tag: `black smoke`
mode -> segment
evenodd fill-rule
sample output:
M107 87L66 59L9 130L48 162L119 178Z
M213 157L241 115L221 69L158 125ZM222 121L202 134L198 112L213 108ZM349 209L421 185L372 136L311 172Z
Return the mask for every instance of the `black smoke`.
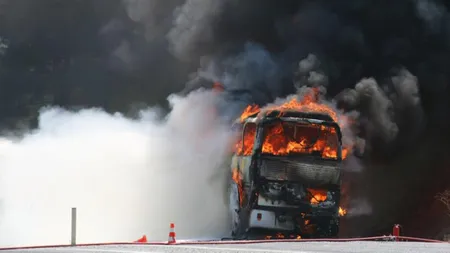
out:
M188 89L206 85L214 81L224 83L233 106L251 103L264 104L296 91L299 86L308 85L326 88L327 97L345 111L358 113L358 135L367 143L360 161L353 159L348 166L363 165L363 173L349 173L346 192L358 213L358 202L371 203L369 216L349 219L345 225L347 235L367 235L389 232L393 223L403 223L410 234L428 236L440 229L432 225L425 225L414 231L420 219L430 219L430 212L419 216L418 210L431 204L435 193L446 186L448 160L445 156L449 135L445 129L449 126L449 92L447 67L450 62L450 27L449 2L417 0L379 1L289 1L211 1L191 0L186 2L177 12L178 21L168 34L172 52L181 60L201 61L201 66L194 80L189 83Z
M168 52L163 20L168 19L170 25L172 6L167 10L156 5L158 16L153 17L155 27L161 27L162 31L156 30L149 33L149 27L134 20L140 17L127 8L127 3L117 0L87 0L73 1L51 0L36 1L30 0L0 0L0 37L4 48L0 57L0 113L1 125L5 127L29 126L35 124L38 108L48 104L75 108L89 106L102 107L109 111L129 111L147 104L164 103L167 95L183 88L188 73L186 65L182 65Z
M421 219L429 218L428 214L419 217L418 210L422 212L432 203L434 194L448 186L448 146L450 121L449 112L450 18L449 11L450 1L428 0L398 0L394 1L360 0L329 1L323 0L167 0L163 1L139 0L86 0L74 1L52 0L2 0L0 4L0 37L2 41L0 61L0 123L5 128L32 125L42 105L59 105L65 107L99 106L111 111L129 111L147 104L162 104L169 93L190 91L219 81L225 85L226 113L236 113L249 103L265 104L293 93L302 85L319 85L326 88L326 96L344 111L358 113L358 136L366 141L365 149L355 163L364 165L361 173L347 175L351 184L348 194L355 200L363 199L372 205L370 215L354 222L348 221L345 232L350 235L382 234L395 223L403 223L406 231ZM410 233L431 237L437 228L425 223Z

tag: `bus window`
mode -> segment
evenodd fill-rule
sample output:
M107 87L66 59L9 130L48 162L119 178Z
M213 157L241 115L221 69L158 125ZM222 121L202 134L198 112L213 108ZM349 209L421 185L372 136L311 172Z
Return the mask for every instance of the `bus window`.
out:
M256 124L254 123L246 123L244 127L242 134L239 139L237 144L236 145L236 152L238 155L242 155L247 156L252 154L253 149L255 140L256 132Z

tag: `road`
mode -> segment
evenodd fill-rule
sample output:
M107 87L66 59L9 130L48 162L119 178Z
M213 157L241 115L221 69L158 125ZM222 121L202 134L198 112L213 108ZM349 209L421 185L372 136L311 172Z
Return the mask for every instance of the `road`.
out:
M234 252L257 253L291 253L295 252L302 253L389 253L450 253L450 244L444 243L426 243L404 242L275 242L273 243L245 244L202 245L167 245L153 246L149 245L101 246L56 248L21 250L12 250L0 251L0 253L17 253L21 252L32 253L145 253L217 253Z

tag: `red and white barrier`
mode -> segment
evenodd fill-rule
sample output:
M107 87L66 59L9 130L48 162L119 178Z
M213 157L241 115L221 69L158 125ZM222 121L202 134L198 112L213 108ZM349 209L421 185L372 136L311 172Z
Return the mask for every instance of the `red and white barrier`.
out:
M281 239L259 240L241 240L219 241L179 241L174 243L169 241L165 242L121 242L101 243L81 244L77 244L76 247L98 246L119 245L219 245L252 244L268 243L281 242L295 242L299 243L306 242L344 242L367 241L398 241L398 243L407 242L405 241L414 242L441 243L448 243L450 242L437 240L413 237L401 236L377 236L373 237L348 238L326 239ZM16 247L0 248L0 251L5 250L14 250L33 249L54 248L71 247L74 245L69 244L65 245L48 245L36 246Z
M71 239L71 244L51 245L17 247L0 247L0 251L9 250L39 249L48 248L57 248L78 246L76 247L97 246L120 245L201 245L248 244L284 242L344 242L367 241L395 241L400 243L408 241L411 242L445 243L450 243L445 241L414 237L402 236L402 227L398 224L393 225L392 235L384 236L363 237L353 238L331 238L309 239L275 239L253 240L224 240L216 241L212 240L208 241L176 241L175 227L174 223L170 223L169 237L167 242L148 242L146 235L133 242L121 242L99 243L77 244L76 241L76 208L72 208L72 220L71 224L72 228Z

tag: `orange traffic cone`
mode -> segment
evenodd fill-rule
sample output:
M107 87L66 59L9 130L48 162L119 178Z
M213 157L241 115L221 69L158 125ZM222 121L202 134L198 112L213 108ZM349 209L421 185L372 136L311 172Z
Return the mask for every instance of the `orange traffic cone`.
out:
M175 240L176 235L174 230L175 226L174 223L171 223L170 225L170 229L168 242L169 244L176 243L176 238Z
M139 239L134 242L136 243L147 243L147 239L146 235L144 235Z

